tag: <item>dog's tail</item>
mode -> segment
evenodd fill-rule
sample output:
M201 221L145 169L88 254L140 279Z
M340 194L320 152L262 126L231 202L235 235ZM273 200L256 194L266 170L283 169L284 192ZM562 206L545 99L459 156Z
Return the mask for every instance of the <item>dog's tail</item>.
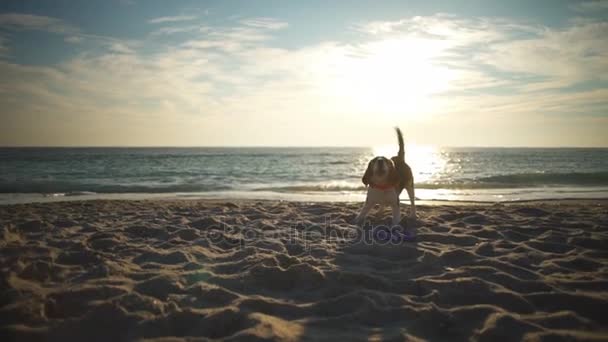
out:
M405 154L404 147L404 143L403 136L401 130L397 127L395 127L395 128L397 135L399 147L398 157L402 159L404 159L404 152Z

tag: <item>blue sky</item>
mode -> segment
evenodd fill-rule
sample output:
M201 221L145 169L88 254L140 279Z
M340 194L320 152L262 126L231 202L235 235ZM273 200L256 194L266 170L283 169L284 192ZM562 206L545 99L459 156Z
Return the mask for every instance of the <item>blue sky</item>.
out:
M608 146L608 1L225 1L168 1L112 0L108 1L3 1L0 5L0 145L100 145L175 146L242 145L288 146L307 145L370 145L392 142L391 127L399 124L412 144L455 146Z

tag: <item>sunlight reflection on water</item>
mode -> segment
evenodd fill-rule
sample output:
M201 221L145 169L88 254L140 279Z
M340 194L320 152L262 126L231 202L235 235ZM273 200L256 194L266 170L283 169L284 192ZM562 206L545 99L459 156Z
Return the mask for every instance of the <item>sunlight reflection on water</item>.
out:
M448 157L447 152L434 146L424 145L409 144L405 146L405 160L412 169L414 176L416 182L432 183L434 181L446 177L457 169L453 167L448 167ZM373 156L380 156L391 157L396 155L398 151L398 147L389 145L375 146L372 150Z

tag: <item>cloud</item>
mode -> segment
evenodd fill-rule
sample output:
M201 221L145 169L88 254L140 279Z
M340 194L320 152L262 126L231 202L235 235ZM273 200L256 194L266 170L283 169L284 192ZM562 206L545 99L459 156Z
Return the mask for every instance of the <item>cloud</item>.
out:
M43 138L50 127L65 123L59 131L90 144L122 145L127 144L153 145L258 144L325 145L335 143L336 130L357 132L352 138L338 143L356 145L382 141L382 136L371 132L396 124L409 128L408 139L421 142L470 145L473 138L490 141L507 127L512 130L516 123L530 122L542 128L543 119L563 129L587 116L589 127L606 126L606 119L592 117L608 107L606 87L572 90L571 86L605 75L607 51L601 39L607 29L602 21L573 22L562 28L550 28L497 18L466 18L440 14L434 16L412 17L394 21L363 23L354 26L358 38L350 41L327 40L296 48L284 48L275 43L276 31L288 27L286 23L270 19L245 19L228 26L198 26L190 31L195 37L183 42L174 41L151 53L144 42L126 42L119 40L97 40L105 49L84 52L56 66L29 66L0 62L0 73L7 76L0 80L0 117L13 125L0 131L4 144L23 136ZM544 144L566 144L557 128ZM594 135L589 144L608 143ZM476 128L475 134L462 133L467 126ZM50 137L41 144L66 138ZM577 136L567 138L576 142Z
M73 44L78 44L82 42L83 41L83 37L79 36L67 36L64 40L65 42Z
M130 54L136 53L135 52L135 50L127 44L122 42L116 42L109 45L109 51L113 53Z
M245 49L256 47L274 38L268 32L267 27L254 27L242 24L237 26L225 27L218 27L202 26L198 29L202 34L203 38L193 39L180 44L182 48L191 49L215 49L223 51L227 53L233 53Z
M484 78L489 79L494 78L497 82L506 80L512 85L525 85L530 89L531 84L539 89L544 87L557 88L564 88L586 80L603 79L608 69L608 42L605 38L608 34L608 22L589 19L572 21L570 26L562 28L553 28L534 25L497 18L462 18L441 14L428 17L416 17L386 22L373 22L357 26L358 31L377 36L414 37L426 42L444 43L442 50L435 58L436 62L457 70L484 70Z
M177 16L171 16L159 17L148 20L148 23L152 24L156 24L169 23L178 22L189 21L197 19L197 17L196 16L186 15L181 15Z
M281 21L271 18L253 18L249 19L246 19L239 22L246 26L271 30L276 30L285 28L289 25L287 22Z
M8 40L4 37L0 36L0 57L1 57L5 56L8 52L8 48L7 43L8 45Z
M13 13L7 13L3 14L0 14L0 27L15 30L37 30L55 33L65 33L63 34L75 33L79 31L76 27L70 25L59 19L50 17L27 14Z
M604 0L596 0L594 1L586 1L575 4L570 6L573 10L580 12L589 12L604 11L608 10L608 1Z
M41 31L56 34L65 35L65 41L71 43L76 43L81 34L78 28L67 23L60 19L45 16L17 13L4 13L0 15L0 34L4 33L4 36L0 35L0 57L5 57L9 55L8 40L6 36L8 32L18 33L20 31Z
M196 31L201 29L201 25L188 25L186 26L172 26L162 27L152 32L153 37L154 36L169 35L180 33L191 32Z
M449 39L456 45L469 44L473 42L486 43L496 41L507 37L508 31L516 29L521 29L530 30L530 27L523 26L513 22L498 18L463 18L448 14L441 13L430 16L416 16L393 21L376 21L355 25L355 29L363 33L385 37L390 35L414 37L431 40L444 40Z
M547 77L549 82L556 82L555 86L564 87L587 80L598 79L608 80L606 73L608 69L608 42L605 38L608 34L608 22L590 22L580 24L563 29L552 29L546 28L541 32L525 39L502 41L492 45L486 51L476 56L478 61L494 67L502 71Z
M86 33L74 26L60 19L51 17L17 13L8 13L6 14L0 14L0 29L5 29L8 31L40 31L64 36L64 42L72 44L78 44L86 40L90 41L97 44L102 47L116 50L118 46L123 46L122 52L125 52L124 47L128 46L137 45L133 40L129 40ZM0 36L4 41L3 47L5 56L7 49L8 38Z

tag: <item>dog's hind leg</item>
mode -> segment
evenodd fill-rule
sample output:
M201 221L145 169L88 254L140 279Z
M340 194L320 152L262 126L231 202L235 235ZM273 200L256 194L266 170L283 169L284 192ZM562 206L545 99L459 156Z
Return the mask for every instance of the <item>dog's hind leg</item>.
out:
M410 182L410 183L405 186L407 187L405 187L409 197L411 206L410 209L410 215L408 216L415 218L416 216L415 196L415 194L413 182Z

